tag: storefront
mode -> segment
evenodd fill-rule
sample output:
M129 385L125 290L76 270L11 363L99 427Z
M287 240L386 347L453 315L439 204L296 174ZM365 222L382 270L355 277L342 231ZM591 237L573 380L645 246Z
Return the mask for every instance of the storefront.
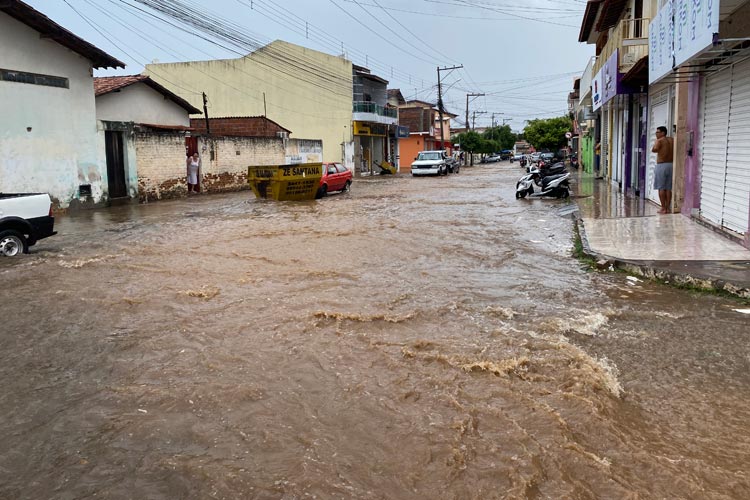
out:
M750 1L718 2L710 0L674 0L661 9L652 23L649 77L650 82L676 82L677 86L665 83L651 93L652 107L649 127L652 132L666 113L669 118L677 108L679 120L666 120L669 131L675 129L675 190L685 192L682 212L696 216L737 238L750 248L750 98L750 29L746 23L731 21L750 18Z
M369 175L380 172L378 165L385 161L388 153L387 149L391 143L388 140L388 126L383 124L355 121L353 124L355 156L355 175L360 174Z

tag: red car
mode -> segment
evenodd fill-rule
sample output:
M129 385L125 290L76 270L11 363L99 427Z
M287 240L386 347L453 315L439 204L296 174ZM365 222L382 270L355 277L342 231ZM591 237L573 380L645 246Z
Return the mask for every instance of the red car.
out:
M325 197L328 193L336 191L349 191L352 181L352 172L340 163L323 163L323 174L320 182L320 186L315 198L320 198Z

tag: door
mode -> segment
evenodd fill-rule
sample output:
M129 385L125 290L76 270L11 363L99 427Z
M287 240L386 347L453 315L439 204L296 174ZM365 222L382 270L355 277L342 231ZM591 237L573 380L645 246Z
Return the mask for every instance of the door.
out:
M730 102L726 171L724 186L723 215L723 226L730 230L744 235L748 230L750 215L750 59L734 65L732 77L731 104Z
M730 103L731 81L732 72L730 67L706 78L702 114L701 175L701 200L700 204L702 217L718 225L722 224L722 218L725 185Z
M111 199L127 197L128 193L125 179L125 175L122 132L114 131L105 131L105 144L107 171L109 198Z
M656 154L651 152L655 137L657 127L664 126L669 130L670 128L669 117L669 88L651 97L650 102L649 136L646 142L646 146L648 154L648 162L646 180L646 197L659 205L658 191L653 189L655 167L656 163Z

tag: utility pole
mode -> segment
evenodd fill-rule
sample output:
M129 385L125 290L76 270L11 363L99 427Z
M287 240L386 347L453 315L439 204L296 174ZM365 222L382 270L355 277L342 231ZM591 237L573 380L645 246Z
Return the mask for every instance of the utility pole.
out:
M206 126L206 131L208 136L210 136L210 128L209 117L207 107L207 96L205 92L202 93L203 101L203 107Z
M485 114L488 112L484 111L475 111L477 110L473 111L472 120L472 131L475 127L476 114Z
M449 71L463 68L463 64L459 66L456 66L443 68L437 67L438 87L438 102L437 102L439 114L440 122L440 139L441 149L445 149L443 144L444 140L443 110L442 90L441 83L441 71Z
M492 126L494 129L495 125L495 116L498 115L504 115L504 113L493 112L492 115Z
M465 113L466 121L465 119L467 130L468 131L469 129L469 99L470 97L474 97L485 96L485 94L483 93L469 93L467 94L466 95L466 108Z

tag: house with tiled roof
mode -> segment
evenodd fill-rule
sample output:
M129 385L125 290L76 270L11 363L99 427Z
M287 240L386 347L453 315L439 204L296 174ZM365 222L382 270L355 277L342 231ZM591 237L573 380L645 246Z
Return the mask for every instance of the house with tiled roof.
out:
M107 152L108 174L115 186L110 195L113 202L128 202L136 198L143 201L186 193L187 188L185 176L186 142L190 135L190 115L203 113L187 101L144 74L94 78L94 90L96 98L96 115L103 133Z
M109 196L109 180L107 174L105 152L97 126L92 73L95 68L122 68L125 64L75 35L25 3L18 0L2 0L0 4L0 101L3 105L0 130L0 192L48 192L57 208L66 208L72 205L105 203Z

